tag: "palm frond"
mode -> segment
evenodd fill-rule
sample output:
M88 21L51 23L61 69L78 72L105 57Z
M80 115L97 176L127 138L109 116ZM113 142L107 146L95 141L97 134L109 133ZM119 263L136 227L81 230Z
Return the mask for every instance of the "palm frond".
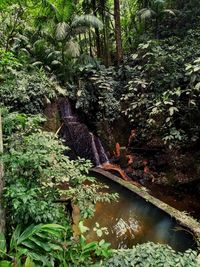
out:
M71 27L75 28L83 26L88 27L98 28L102 28L103 26L103 24L96 16L92 15L83 15L79 16L76 16L71 25Z
M61 57L61 52L59 51L52 51L47 55L47 59L51 59L54 58L52 59L56 58Z
M62 22L63 21L68 21L70 18L72 14L73 8L73 1L69 0L61 0L57 1L58 10L60 11L58 15L59 15L58 17L58 21Z
M57 60L53 60L51 63L51 65L58 65L62 66L62 63L61 62Z
M48 11L52 13L57 14L58 11L56 7L51 1L47 0L42 0L42 4L44 8L48 10Z
M160 4L164 5L166 2L166 0L154 0L154 4Z
M41 29L42 27L43 29L44 24L48 24L48 16L44 15L40 15L36 17L34 21L36 27Z
M156 15L156 14L152 9L148 8L143 8L145 9L141 9L138 13L138 16L143 20L148 19Z
M34 66L42 66L44 64L40 61L37 61L31 64Z
M66 43L66 48L65 52L67 56L74 57L78 57L80 54L80 48L78 43L74 41L70 40L70 41Z
M46 41L43 39L38 39L33 45L33 49L36 54L39 54L42 50L42 52L45 51L46 47Z
M55 35L57 40L60 41L64 40L67 36L70 30L70 26L65 22L62 22L58 23L56 27L56 31Z
M166 13L173 16L176 16L175 11L171 9L165 9L164 8L163 13Z
M21 48L20 51L21 52L27 55L28 56L30 56L30 52L25 48Z
M74 28L71 34L71 35L75 35L73 36L84 33L88 30L88 27L86 26L82 26Z

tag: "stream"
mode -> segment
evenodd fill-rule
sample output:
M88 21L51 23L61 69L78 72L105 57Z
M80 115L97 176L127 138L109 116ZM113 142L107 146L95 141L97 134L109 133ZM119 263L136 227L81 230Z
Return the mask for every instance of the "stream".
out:
M112 248L130 248L134 245L151 241L156 243L167 244L177 251L184 251L190 248L196 249L196 243L191 233L182 227L173 219L167 214L153 205L147 202L142 198L125 188L114 182L107 179L101 175L95 175L98 180L109 186L108 193L117 192L119 195L119 201L111 203L97 203L95 215L92 219L86 221L85 223L90 229L87 235L87 240L91 241L103 238L110 243ZM62 125L59 133L65 144L71 148L70 157L75 158L78 156L91 160L94 166L101 166L109 162L108 158L99 138L91 133L86 125L80 121L77 115L73 109L68 99L64 99L59 105L60 114L62 121ZM107 227L108 233L98 238L93 228L96 227L96 222L99 223L100 227Z
M170 245L174 249L178 251L184 251L190 248L196 248L195 239L194 241L192 234L178 224L167 214L127 189L112 181L108 180L104 177L100 175L95 175L98 180L110 187L107 192L117 192L119 195L119 201L110 203L97 203L95 215L92 219L88 219L85 223L90 229L86 237L88 241L99 240L104 239L111 244L111 248L132 248L133 245L144 243L150 241L157 243ZM96 225L97 221L101 227L106 227L108 231L107 235L104 233L102 237L97 237L96 231L92 230Z

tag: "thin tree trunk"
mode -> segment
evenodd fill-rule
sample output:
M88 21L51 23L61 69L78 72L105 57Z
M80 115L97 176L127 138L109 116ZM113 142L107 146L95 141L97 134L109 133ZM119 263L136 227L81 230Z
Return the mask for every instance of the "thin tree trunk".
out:
M92 48L92 39L90 29L88 32L89 42L89 46L90 56L93 57Z
M116 47L116 55L117 65L118 65L122 62L123 58L123 50L122 45L121 30L120 13L120 0L114 0L114 11L115 27L115 31Z
M102 56L101 41L99 29L95 28L95 36L96 42L97 54L97 58L101 58ZM93 15L97 17L97 5L96 0L92 0Z
M98 58L102 58L102 52L101 45L101 41L99 29L95 29L96 41L97 55Z
M0 233L4 233L5 231L5 212L3 206L3 196L4 180L4 172L3 163L4 162L0 161ZM3 138L2 127L1 110L0 111L0 155L3 154Z

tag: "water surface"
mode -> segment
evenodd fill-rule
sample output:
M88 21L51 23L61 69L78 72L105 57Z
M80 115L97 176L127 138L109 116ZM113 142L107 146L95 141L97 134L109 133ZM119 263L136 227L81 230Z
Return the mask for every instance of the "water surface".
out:
M100 175L95 175L100 181L110 186L109 192L117 192L119 195L119 201L110 203L97 203L95 215L92 219L86 221L86 224L90 229L87 235L88 241L97 240L97 236L95 231L93 231L96 222L100 223L100 227L107 227L108 231L108 235L105 234L98 239L102 239L102 238L111 243L112 248L132 248L132 246L138 243L143 243L150 241L157 243L167 244L178 251L184 251L190 248L195 248L196 246L195 242L191 233L187 231L178 224L166 213L146 201L131 191L112 181Z

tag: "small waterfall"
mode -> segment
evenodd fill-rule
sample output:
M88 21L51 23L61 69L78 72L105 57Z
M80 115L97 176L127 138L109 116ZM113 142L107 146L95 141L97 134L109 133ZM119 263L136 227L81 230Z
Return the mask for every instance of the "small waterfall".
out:
M95 138L93 134L91 133L90 133L92 140L91 144L92 146L92 152L93 150L96 166L97 166L101 165L100 160L100 158L97 148L95 141Z
M91 133L85 124L81 123L72 108L68 99L60 101L59 106L60 114L63 121L63 126L60 131L61 136L65 141L66 145L71 148L71 156L74 157L79 156L91 160L95 166L99 166L105 163L108 163L109 161L101 142L100 139Z
M62 119L67 119L65 118L73 117L72 113L72 109L69 101L67 97L65 100L65 104L62 105L62 110L61 108L62 115Z
M100 162L103 163L109 163L109 160L106 153L105 152L105 151L99 138L95 137L95 142L97 149L99 152Z

